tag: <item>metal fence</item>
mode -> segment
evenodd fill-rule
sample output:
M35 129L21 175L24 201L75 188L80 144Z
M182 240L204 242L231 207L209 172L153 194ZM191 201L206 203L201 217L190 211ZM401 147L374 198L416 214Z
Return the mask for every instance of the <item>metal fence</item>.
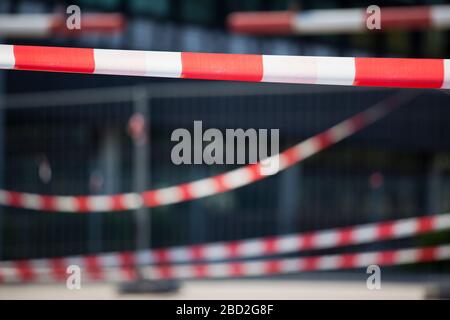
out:
M378 123L290 169L251 185L226 193L189 202L135 212L74 214L64 213L44 213L4 207L0 208L1 259L28 258L135 249L237 239L311 230L442 212L450 210L450 132L446 129L450 116L448 108L450 96L438 91L425 91L409 105L401 108ZM188 82L102 89L15 95L7 97L4 107L5 126L4 189L45 194L110 194L159 188L209 176L238 167L230 165L175 165L170 161L172 131L178 128L192 129L194 120L202 120L204 127L225 128L253 128L280 129L280 151L293 145L374 104L390 94L392 90L380 89L228 83ZM136 144L132 134L134 126L140 127L135 114L141 114L146 120L145 142Z

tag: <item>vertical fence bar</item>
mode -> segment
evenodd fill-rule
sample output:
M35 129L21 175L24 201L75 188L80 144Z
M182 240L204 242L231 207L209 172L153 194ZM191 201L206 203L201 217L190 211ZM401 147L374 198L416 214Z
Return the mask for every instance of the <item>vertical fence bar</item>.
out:
M149 161L151 159L148 146L151 144L150 125L151 121L150 116L151 116L149 108L152 106L150 100L146 87L136 87L133 92L134 116L138 116L145 120L143 131L141 138L134 138L134 145L133 170L133 176L134 192L140 192L144 191L150 178L151 164ZM149 214L149 208L140 207L135 212L136 234L136 249L145 249L151 246L151 232L151 220Z
M5 138L4 133L5 129L4 127L5 123L4 118L4 96L6 92L5 83L5 72L0 72L0 186L3 187L5 186L4 175L4 168L5 146ZM3 220L4 210L3 206L0 210L0 261L3 256L3 248L4 226Z

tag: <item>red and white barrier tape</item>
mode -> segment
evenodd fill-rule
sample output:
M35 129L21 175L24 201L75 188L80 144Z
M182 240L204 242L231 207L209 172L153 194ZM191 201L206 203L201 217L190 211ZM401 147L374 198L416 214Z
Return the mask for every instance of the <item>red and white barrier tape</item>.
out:
M271 255L284 254L301 251L340 247L408 237L435 231L450 229L450 213L438 215L413 218L361 225L350 227L287 235L227 242L219 242L200 245L186 246L129 252L112 253L86 256L78 256L42 259L0 262L0 278L4 270L8 270L10 277L14 273L17 278L26 278L39 273L53 274L56 278L58 270L64 270L71 265L76 265L87 270L94 270L98 274L103 274L107 268L121 268L125 270L130 270L135 266L142 266L160 264L189 263L201 261L212 261L243 258L248 258Z
M363 86L431 88L450 88L450 60L438 59L376 58L331 57L291 56L175 52L137 51L32 46L0 45L0 69L6 69L97 74L143 76L220 80L315 84Z
M117 32L123 30L125 23L124 17L120 14L82 13L80 24L81 29L77 30L69 30L66 24L67 15L58 14L0 14L0 38L38 38L49 37L57 35L78 35L88 33L106 33Z
M228 26L230 30L240 33L255 34L294 34L311 35L371 32L367 27L367 20L373 13L367 13L367 9L357 8L354 9L343 9L313 10L296 13L291 11L255 12L236 12L229 15L228 20ZM381 21L381 30L372 30L375 31L381 31L397 29L427 29L432 28L441 29L450 28L450 5L434 5L436 6L398 7L391 7L381 8L380 23Z
M266 168L262 162L246 166L215 176L160 189L146 191L142 193L132 193L98 196L55 196L24 193L5 190L0 190L0 205L43 211L72 212L105 212L136 209L142 206L149 207L155 207L187 201L225 192L256 182L266 177L262 173ZM387 114L393 109L411 100L417 94L409 91L397 94L388 98L317 135L310 138L278 154L271 157L271 159L278 158L279 167L278 171L283 170L325 149L352 135L378 120Z
M450 245L396 250L330 255L283 259L274 259L259 261L216 263L183 265L169 265L145 267L141 270L143 275L151 279L194 279L248 277L252 276L275 275L310 271L329 270L336 270L366 267L370 265L388 266L446 260L450 259ZM16 269L0 269L0 283L65 281L67 279L66 268L55 264L52 274L45 270L39 270L32 272L24 269L19 275ZM99 269L94 266L87 266L82 269L82 281L119 281L136 279L136 270L129 267L119 268Z

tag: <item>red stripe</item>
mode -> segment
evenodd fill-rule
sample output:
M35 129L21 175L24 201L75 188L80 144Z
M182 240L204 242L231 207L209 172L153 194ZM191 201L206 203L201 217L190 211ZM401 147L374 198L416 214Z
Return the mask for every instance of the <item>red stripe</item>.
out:
M9 204L14 207L23 208L24 206L22 199L22 193L16 192L9 192Z
M159 249L154 251L154 256L156 259L156 263L165 263L169 262L169 250L163 249Z
M190 251L192 259L198 261L198 260L202 260L204 257L203 246L197 245L196 246L192 246L190 249Z
M23 260L21 261L19 261L15 262L15 266L17 270L18 274L18 275L22 281L30 281L34 280L35 276L34 272L31 266L30 265L29 261Z
M190 185L189 183L185 183L178 186L179 191L181 191L182 199L179 201L184 201L189 200L194 198L190 190Z
M394 230L394 224L391 222L386 222L388 223L383 223L378 225L377 228L377 238L380 239L387 239L392 237Z
M348 268L352 268L355 266L356 262L356 255L354 254L343 254L341 257L339 265L339 268L348 269Z
M307 233L299 237L300 245L301 248L305 250L308 249L310 249L314 247L315 238L315 234L313 233Z
M273 274L280 273L281 269L281 262L278 260L274 260L272 261L267 261L265 267L265 269L266 273L271 274Z
M419 233L424 233L430 231L432 231L434 228L434 222L436 218L437 217L422 217L417 220L417 228Z
M102 268L98 260L98 256L87 256L83 258L86 266L86 270L92 279L99 280L103 279Z
M286 161L286 166L290 166L298 161L299 161L299 156L298 149L294 147L286 150L279 155L282 155L284 157L284 161Z
M49 261L51 267L52 273L55 279L61 281L66 279L66 273L67 267L64 258L54 258Z
M247 12L230 14L227 20L227 24L231 31L242 33L261 34L288 34L292 33L291 20L295 17L295 12L283 11L281 12Z
M343 229L339 231L338 237L339 237L338 241L338 245L340 246L344 246L352 243L353 241L353 229L351 228L346 228L348 229Z
M437 248L435 247L428 247L430 248L426 248L420 249L419 256L419 261L431 261L436 260L437 252Z
M230 270L231 276L235 276L238 277L243 275L244 274L243 270L243 266L242 263L237 262L235 263L231 263L230 268Z
M264 253L267 254L277 253L279 251L277 245L277 238L271 237L272 238L267 238L263 240L264 248Z
M302 269L306 271L312 271L317 269L318 263L320 258L318 257L314 257L307 257L303 259L303 267Z
M135 279L137 275L136 273L135 264L136 266L135 258L134 254L130 252L123 252L119 254L120 264L121 267L124 274L126 278L130 280Z
M112 203L112 210L117 211L125 210L130 209L126 207L124 201L124 195L112 195L114 196L110 196L110 200Z
M171 266L169 265L162 265L164 266L157 267L156 271L160 274L161 278L165 279L169 279L173 278L173 271Z
M88 201L88 197L86 196L81 196L75 198L77 205L77 209L76 211L81 213L85 213L90 211L90 207Z
M441 88L444 78L444 63L442 59L412 59L390 58L355 58L355 65L356 71L354 85L359 86L373 86L396 87L427 88Z
M52 211L56 211L56 209L55 198L51 196L41 196L42 208L43 210Z
M200 278L204 278L207 277L207 273L208 265L202 264L197 265L193 266L194 272L194 277Z
M327 147L334 143L333 139L330 133L327 131L318 135L315 139L315 140L319 142L320 149L322 149Z
M240 242L236 241L234 242L232 242L227 245L227 248L229 252L229 258L239 257L240 255L239 249L240 245Z
M397 252L395 251L386 251L384 252L380 252L378 259L378 263L382 265L391 265L395 263L395 258L397 254Z
M95 69L94 53L94 49L54 47L30 46L24 46L14 45L15 69L24 70L33 70L59 72L93 73Z
M390 28L396 28L415 29L427 27L431 26L431 7L422 7L395 8L385 8L381 9L381 29Z
M156 191L146 191L148 192L143 192L141 195L143 200L143 204L148 207L155 207L159 205L160 205L160 203L156 198Z
M184 52L181 54L182 60L182 78L221 80L228 80L245 81L260 82L263 76L263 70L262 55L230 54L200 53Z

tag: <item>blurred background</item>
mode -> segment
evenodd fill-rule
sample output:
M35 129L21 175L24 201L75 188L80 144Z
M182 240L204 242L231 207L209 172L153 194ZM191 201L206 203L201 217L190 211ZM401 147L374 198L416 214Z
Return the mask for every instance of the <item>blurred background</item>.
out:
M193 120L202 120L205 128L280 128L280 151L328 128L390 95L395 90L325 86L236 83L111 76L62 74L16 71L0 71L0 189L43 194L73 195L84 194L108 194L148 190L182 183L228 171L237 166L173 165L170 159L172 131L179 128L193 129ZM425 90L413 101L367 129L295 166L267 179L230 192L184 203L133 212L74 214L45 214L23 209L0 207L0 260L27 259L164 247L277 235L448 212L450 207L450 97L447 91ZM123 15L124 22L118 29L105 32L79 32L74 36L54 34L38 38L0 35L1 43L143 50L189 51L324 56L356 56L450 58L450 30L427 28L331 35L253 35L230 32L227 27L227 15L237 11L259 11L364 8L373 3L365 1L259 0L234 1L202 0L156 0L0 1L0 14L63 13L71 3L80 6L82 12L118 13ZM444 261L418 265L385 268L388 279L411 282L446 279L450 265ZM410 247L448 243L450 232L440 232L406 239L321 251L321 253L347 252ZM365 270L299 275L298 280L345 280L354 276L365 279ZM443 4L443 1L377 1L380 7ZM8 297L5 287L0 286L1 297Z

